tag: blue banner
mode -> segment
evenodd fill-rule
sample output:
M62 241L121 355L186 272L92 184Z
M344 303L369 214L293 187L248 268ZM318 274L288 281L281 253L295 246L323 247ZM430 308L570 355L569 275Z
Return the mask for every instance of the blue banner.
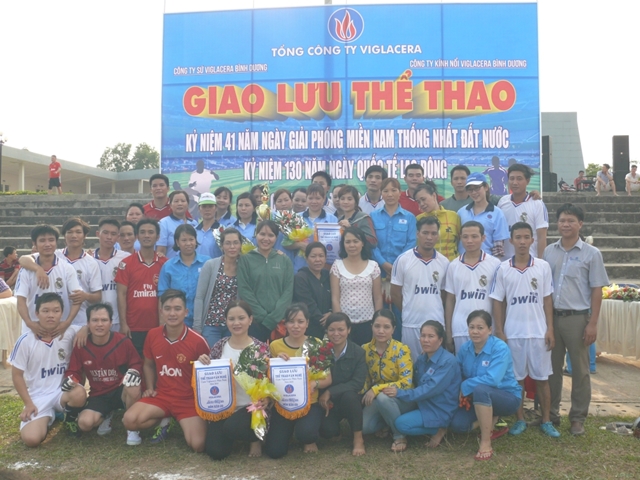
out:
M382 165L392 177L400 178L407 163L420 163L444 196L452 194L447 172L455 165L463 164L490 177L494 194L506 193L506 169L510 163L525 163L540 173L537 4L450 4L339 6L165 14L164 30L161 170L175 182L201 193L225 185L238 194L257 184L270 183L273 188L309 185L312 174L323 169L338 183L354 184L364 190L364 173L371 164ZM530 188L539 188L540 176L533 176Z

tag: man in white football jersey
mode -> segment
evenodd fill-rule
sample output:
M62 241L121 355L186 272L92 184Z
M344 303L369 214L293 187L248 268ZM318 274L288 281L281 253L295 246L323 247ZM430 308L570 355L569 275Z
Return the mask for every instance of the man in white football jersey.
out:
M508 169L508 182L512 195L505 195L498 201L498 206L502 211L510 227L518 222L526 222L532 227L534 241L530 248L531 255L537 258L542 258L547 244L548 212L542 200L536 200L526 191L532 175L531 170L528 166L521 164L513 164ZM504 260L511 258L515 253L514 246L509 242L504 242Z
M444 286L446 292L445 309L445 317L447 348L451 351L459 351L463 344L469 341L467 318L469 314L475 310L484 310L492 314L492 301L489 296L491 284L495 273L500 264L500 260L483 251L482 246L485 239L483 223L475 221L468 221L461 227L460 238L466 252L449 263Z
M40 225L31 230L31 238L37 253L35 263L42 268L47 278L47 285L45 286L38 281L36 273L24 268L20 269L15 289L18 312L23 320L22 333L32 330L37 336L45 333L39 324L36 312L36 301L38 297L47 292L54 292L61 296L63 303L62 320L54 333L57 336L64 332L74 320L80 308L80 303L74 304L70 299L71 295L81 290L75 269L66 262L60 261L55 254L59 233L56 227L48 225Z
M427 320L436 320L444 326L443 286L449 263L447 258L434 249L439 239L440 222L434 217L421 218L417 223L417 247L401 254L395 261L392 269L391 288L391 296L394 305L402 311L403 324L402 337L402 342L410 348L413 361L422 353L420 341L420 327Z
M12 378L15 389L25 405L20 415L20 432L22 441L29 447L37 447L45 440L49 426L54 422L56 412L63 412L68 402L72 401L76 403L80 401L79 395L85 392L62 392L60 387L71 356L75 336L79 327L74 324L61 335L56 335L60 328L64 305L61 296L52 292L45 292L38 297L35 308L39 325L40 334L29 331L19 338L10 356L12 367Z
M511 242L516 252L514 257L502 263L496 272L490 295L494 301L493 312L495 323L495 335L508 343L512 354L514 374L517 380L524 386L524 379L529 376L536 381L538 397L542 413L541 430L548 436L555 438L561 436L550 420L550 392L548 378L552 374L551 351L554 346L553 310L552 297L553 290L551 267L546 261L533 257L530 253L530 248L533 243L533 232L531 226L524 222L516 222L511 229ZM527 428L522 405L517 412L517 420L508 433L514 435L521 434Z
M120 224L118 220L114 218L104 218L99 221L97 235L99 242L99 248L95 250L94 255L100 271L102 284L102 302L110 305L113 309L113 319L111 330L117 333L120 329L120 325L117 298L117 285L115 281L115 277L121 261L131 254L120 250L116 250L114 246L118 239Z
M68 298L75 304L80 304L80 309L73 321L73 325L86 326L86 310L89 305L100 302L102 294L102 284L97 261L83 249L85 239L89 231L89 225L79 218L69 218L62 227L62 234L65 240L66 249L56 249L55 253L58 259L71 265L77 273L77 279L82 290L72 293ZM20 265L28 270L35 272L38 284L44 288L49 286L49 278L44 269L35 260L34 256L26 255L20 258Z

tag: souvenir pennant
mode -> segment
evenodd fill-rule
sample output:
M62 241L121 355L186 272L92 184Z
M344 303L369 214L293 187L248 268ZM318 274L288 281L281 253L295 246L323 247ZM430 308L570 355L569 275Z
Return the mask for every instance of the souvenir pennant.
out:
M281 395L281 399L276 403L276 410L285 418L292 420L305 416L308 412L310 408L310 388L308 375L307 360L303 357L291 357L288 361L278 358L274 358L270 359L269 375L272 383L276 386L277 391Z
M211 360L210 364L206 365L198 361L194 362L194 372L192 376L192 385L195 395L195 405L198 415L205 420L214 421L219 421L227 418L233 414L235 410L235 382L233 381L232 364L230 359Z

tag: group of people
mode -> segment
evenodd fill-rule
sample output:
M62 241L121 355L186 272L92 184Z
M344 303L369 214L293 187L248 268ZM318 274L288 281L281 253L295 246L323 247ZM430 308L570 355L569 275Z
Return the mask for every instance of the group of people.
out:
M597 173L594 181L585 176L585 171L580 170L574 181L574 187L575 191L595 190L598 197L602 191L612 191L615 197L617 194L616 186L614 176L612 171L610 165L605 163ZM630 165L630 172L626 174L624 179L625 183L625 187L628 196L632 196L632 192L640 191L640 176L637 172L637 164Z
M521 410L525 377L535 380L542 413L541 431L557 438L564 357L567 350L572 363L571 434L582 435L590 401L589 346L595 341L602 287L609 284L599 250L579 240L584 214L579 207L566 203L556 213L561 240L547 246L548 213L537 192L526 191L532 173L526 165L512 164L508 170L509 195L493 197L485 176L459 164L450 171L454 195L444 200L416 163L405 169L406 190L382 168L374 165L365 172L367 190L362 196L352 185L332 189L332 178L325 172L317 172L306 189L276 191L271 199L273 212L298 214L311 229L320 222L342 226L338 258L329 265L326 246L318 241L287 238L275 214L263 220L255 212L265 193L259 186L236 197L236 216L232 215L233 193L225 187L199 195L199 223L189 214L189 197L181 189L169 193L169 178L158 173L149 179L153 200L145 205L131 204L123 219L103 218L97 227L98 249L83 249L90 228L81 218L71 218L61 227L66 247L57 250L58 229L46 224L31 231L35 254L20 258L15 290L24 330L11 355L14 383L25 405L21 415L21 437L28 446L40 445L57 412L64 412L68 430L75 435L97 428L100 435L110 433L113 411L123 408L128 445L141 444L140 430L156 427L151 443L164 441L175 417L190 448L219 460L231 454L234 439L249 442L251 455L284 456L294 435L308 453L317 450L316 440L340 435L340 420L347 419L353 433L353 455L365 454L363 435L393 436L392 451L405 451L409 435L431 435L429 446L436 447L449 429L463 433L479 426L481 439L477 460L492 458L491 441L508 432L516 436L528 428ZM310 410L296 421L282 417L268 400L256 406L238 383L236 387L236 411L227 419L207 422L196 414L191 378L193 362L229 357L235 364L245 348L258 346L263 355L287 359L302 355L304 344L327 337L332 345L333 362L327 377L311 384ZM269 410L270 428L262 441L251 428L250 409ZM495 427L499 416L517 414L512 427Z

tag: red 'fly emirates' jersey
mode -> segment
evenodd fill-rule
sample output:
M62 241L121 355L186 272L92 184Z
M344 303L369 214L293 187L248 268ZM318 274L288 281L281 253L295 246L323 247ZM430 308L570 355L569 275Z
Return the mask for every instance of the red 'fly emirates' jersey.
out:
M150 330L146 338L143 352L145 357L155 362L156 376L156 391L172 397L193 397L193 390L191 384L193 366L192 362L196 361L202 354L209 354L210 350L205 339L196 332L185 325L183 332L176 340L172 341L166 337L166 331L164 325Z
M72 376L76 382L82 383L85 376L88 380L91 388L90 397L100 396L111 392L119 387L122 383L124 376L128 369L136 369L142 376L142 361L131 341L128 337L118 332L111 332L109 341L104 345L99 346L94 344L89 336L86 346L82 348L75 347L72 352L70 364L65 376Z
M166 257L159 257L156 253L151 264L146 264L142 258L141 254L138 252L123 259L119 264L115 282L127 286L127 301L126 322L132 332L148 331L159 325L157 289L160 271L163 264L167 261Z

